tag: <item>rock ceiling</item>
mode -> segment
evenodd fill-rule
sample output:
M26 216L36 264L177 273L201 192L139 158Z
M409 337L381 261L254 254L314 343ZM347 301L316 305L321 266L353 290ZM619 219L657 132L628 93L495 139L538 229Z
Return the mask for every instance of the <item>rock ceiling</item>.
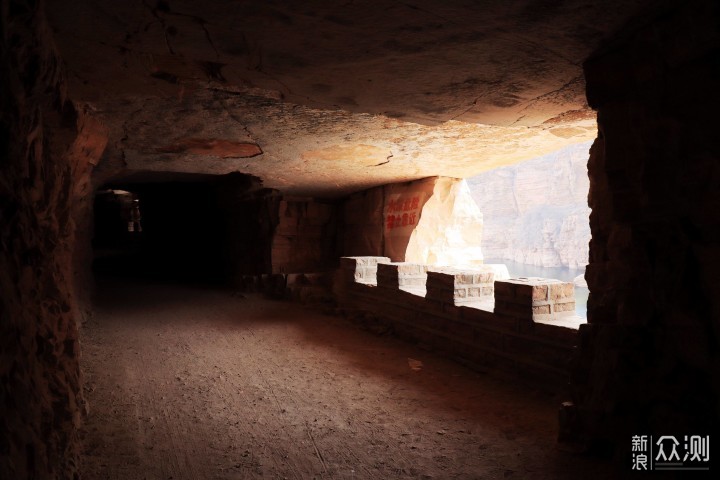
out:
M67 65L70 98L89 107L110 128L110 145L100 170L107 176L143 171L221 174L236 171L260 177L266 186L297 195L335 196L379 184L434 175L465 177L595 138L595 118L585 101L581 62L609 35L635 13L641 1L484 0L253 1L233 0L47 0L48 15L61 54Z

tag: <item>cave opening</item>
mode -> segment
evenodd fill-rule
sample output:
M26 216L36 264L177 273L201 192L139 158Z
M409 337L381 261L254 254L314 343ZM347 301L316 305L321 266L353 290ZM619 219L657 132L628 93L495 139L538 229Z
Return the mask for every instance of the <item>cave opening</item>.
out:
M586 319L589 290L583 274L589 261L590 223L590 211L588 200L590 185L587 166L591 141L571 145L512 165L490 170L466 179L470 192L483 215L482 250L486 264L505 264L511 277L534 277L553 278L574 284L577 315Z

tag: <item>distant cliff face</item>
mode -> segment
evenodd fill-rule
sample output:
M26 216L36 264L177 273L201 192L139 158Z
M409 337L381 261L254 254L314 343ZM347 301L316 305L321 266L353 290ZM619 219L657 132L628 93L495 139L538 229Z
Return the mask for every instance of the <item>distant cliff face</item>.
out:
M551 154L508 167L498 169L467 179L470 190L484 217L484 229L482 248L485 258L503 258L522 263L548 267L555 266L580 267L588 264L588 243L590 239L589 218L590 210L587 204L589 185L587 165L590 142L571 146Z

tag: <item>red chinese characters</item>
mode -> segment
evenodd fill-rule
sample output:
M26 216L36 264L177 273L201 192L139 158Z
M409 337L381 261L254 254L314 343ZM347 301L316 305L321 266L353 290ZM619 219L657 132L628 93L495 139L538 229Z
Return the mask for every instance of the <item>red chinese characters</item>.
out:
M411 226L417 224L419 204L420 199L418 195L410 198L398 198L390 199L387 206L386 217L386 229L391 230L400 227Z

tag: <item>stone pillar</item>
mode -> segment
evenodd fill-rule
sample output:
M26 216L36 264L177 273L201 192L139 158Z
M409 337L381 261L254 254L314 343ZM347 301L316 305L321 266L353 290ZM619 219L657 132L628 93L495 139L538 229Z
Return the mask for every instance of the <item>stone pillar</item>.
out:
M83 402L79 361L79 310L74 290L73 257L78 214L89 213L89 176L92 165L101 155L107 140L100 125L85 112L67 100L62 62L54 48L51 31L44 18L42 1L17 0L3 3L0 9L0 204L0 372L0 479L77 479L80 459L78 430Z
M462 270L449 267L433 267L427 273L427 289L426 298L444 303L460 305L471 302L483 301L492 298L494 290L494 274L491 270L485 271Z
M367 257L340 257L340 273L343 281L354 282L368 284L377 284L377 277L378 263L387 263L391 260L387 257L365 256Z
M395 262L391 263L377 263L377 286L382 288L397 289L401 287L424 288L427 280L427 266L423 265L406 262Z
M619 33L613 41L584 64L589 104L598 111L598 134L589 159L591 226L590 262L585 273L589 288L588 324L581 327L579 348L572 367L572 402L565 405L561 417L561 441L576 442L586 447L605 447L629 459L631 435L677 435L699 435L720 431L720 220L720 137L717 132L717 116L720 109L720 4L714 0L699 0L684 2L664 2Z
M558 280L530 277L532 278L512 278L508 280L495 282L495 303L494 312L500 314L533 321L538 320L552 320L575 315L574 284Z

